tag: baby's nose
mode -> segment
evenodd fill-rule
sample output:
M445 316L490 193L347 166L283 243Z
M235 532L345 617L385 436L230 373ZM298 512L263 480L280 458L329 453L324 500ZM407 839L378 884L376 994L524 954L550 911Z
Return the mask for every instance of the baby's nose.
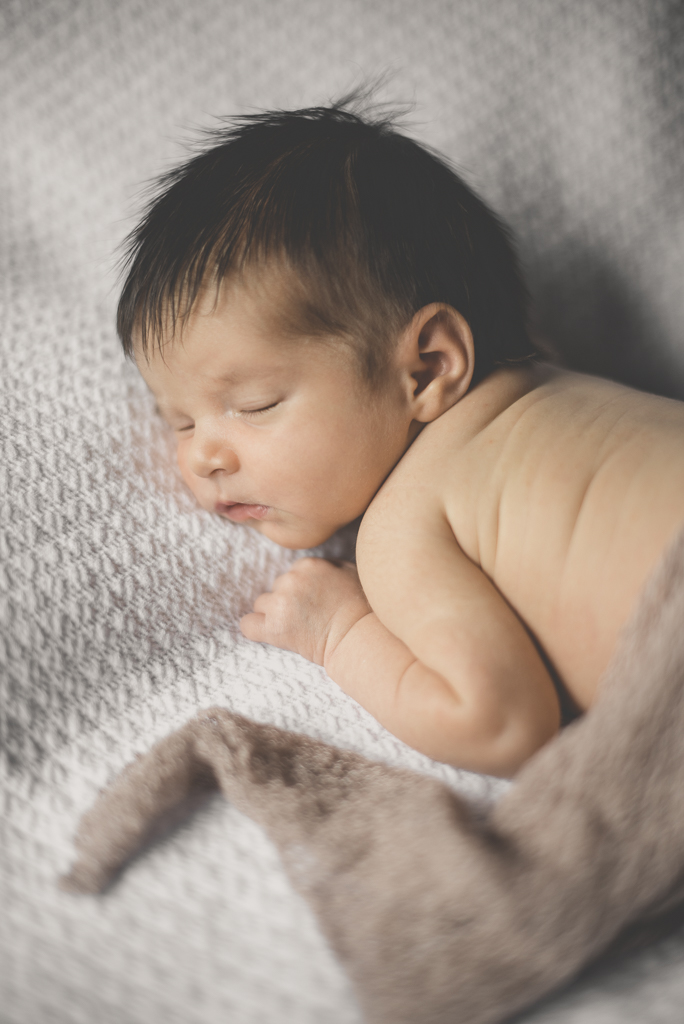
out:
M190 459L190 468L195 475L206 478L215 473L221 472L231 474L236 472L239 468L239 461L236 452L224 442L219 439L204 438L196 440L192 447Z

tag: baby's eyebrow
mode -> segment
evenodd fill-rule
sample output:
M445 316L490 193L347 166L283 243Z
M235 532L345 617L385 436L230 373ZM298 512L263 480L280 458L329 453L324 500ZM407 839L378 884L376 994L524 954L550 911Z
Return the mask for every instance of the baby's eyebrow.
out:
M254 379L261 379L275 376L279 371L272 367L256 368L253 367L248 370L236 370L218 374L213 379L217 382L232 385L238 385Z
M166 406L157 401L155 404L155 410L164 420L168 421L171 419L190 419L187 415L179 411Z

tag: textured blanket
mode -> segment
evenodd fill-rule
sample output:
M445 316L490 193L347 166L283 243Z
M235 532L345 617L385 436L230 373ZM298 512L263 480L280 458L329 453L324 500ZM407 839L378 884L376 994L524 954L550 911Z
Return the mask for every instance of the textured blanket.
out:
M338 95L365 75L395 73L382 96L417 103L407 129L445 152L516 230L531 283L539 328L571 364L684 397L684 215L681 80L684 8L674 0L239 0L0 0L0 850L0 1024L360 1024L362 1011L307 902L296 893L266 832L221 797L210 797L190 821L136 861L104 897L75 899L55 884L71 861L77 820L126 763L213 705L436 780L483 809L507 786L434 764L395 741L315 667L293 655L247 642L238 634L237 619L294 558L250 532L197 510L178 477L169 440L140 381L120 356L112 322L117 290L113 253L137 213L139 185L181 159L192 128L222 114L264 107L306 105ZM684 938L681 933L566 989L524 1019L565 1024L680 1024L684 993ZM330 554L351 554L353 538L340 536L327 548Z

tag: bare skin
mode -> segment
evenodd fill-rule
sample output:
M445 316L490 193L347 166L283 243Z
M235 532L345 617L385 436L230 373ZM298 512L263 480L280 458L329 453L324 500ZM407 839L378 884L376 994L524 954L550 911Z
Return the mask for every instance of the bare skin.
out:
M218 304L199 306L182 338L138 365L178 435L180 470L201 504L293 548L311 547L363 513L355 566L308 558L298 561L240 622L245 637L293 650L322 665L336 682L400 738L434 758L473 770L509 776L558 731L558 699L538 646L581 708L590 708L620 631L650 570L684 519L684 404L636 392L612 383L540 365L499 370L471 390L475 353L468 325L456 311L436 303L418 312L397 343L381 393L363 384L349 352L317 340L287 343L273 335L274 312L259 289L225 288Z
M467 697L472 679L478 689L471 698L494 721L494 708L508 708L509 727L525 708L530 743L548 727L543 711L552 700L538 654L526 642L531 632L580 708L589 709L624 624L649 573L684 519L684 405L548 366L499 371L425 429L377 495L362 524L357 551L359 570L368 599L385 627L403 639L422 664L459 683L458 692ZM414 666L416 697L405 695L407 721L423 681L418 665ZM399 597L407 589L412 595L411 607ZM505 775L506 763L489 765ZM497 745L489 744L487 757L493 756Z

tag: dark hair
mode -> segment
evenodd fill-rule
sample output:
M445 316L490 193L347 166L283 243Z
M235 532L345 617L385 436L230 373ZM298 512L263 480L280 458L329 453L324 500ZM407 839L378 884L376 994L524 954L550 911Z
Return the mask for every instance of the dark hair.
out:
M398 131L393 117L353 110L358 94L328 106L234 117L208 133L208 144L189 161L159 178L142 220L126 241L123 262L126 277L118 308L117 327L126 354L132 355L135 330L144 353L189 313L203 285L255 267L276 267L291 274L291 311L284 317L289 334L340 338L354 347L368 380L378 381L393 341L419 308L436 301L455 307L469 323L475 341L475 379L480 380L495 367L537 355L526 326L527 295L509 235L499 220L441 157Z

